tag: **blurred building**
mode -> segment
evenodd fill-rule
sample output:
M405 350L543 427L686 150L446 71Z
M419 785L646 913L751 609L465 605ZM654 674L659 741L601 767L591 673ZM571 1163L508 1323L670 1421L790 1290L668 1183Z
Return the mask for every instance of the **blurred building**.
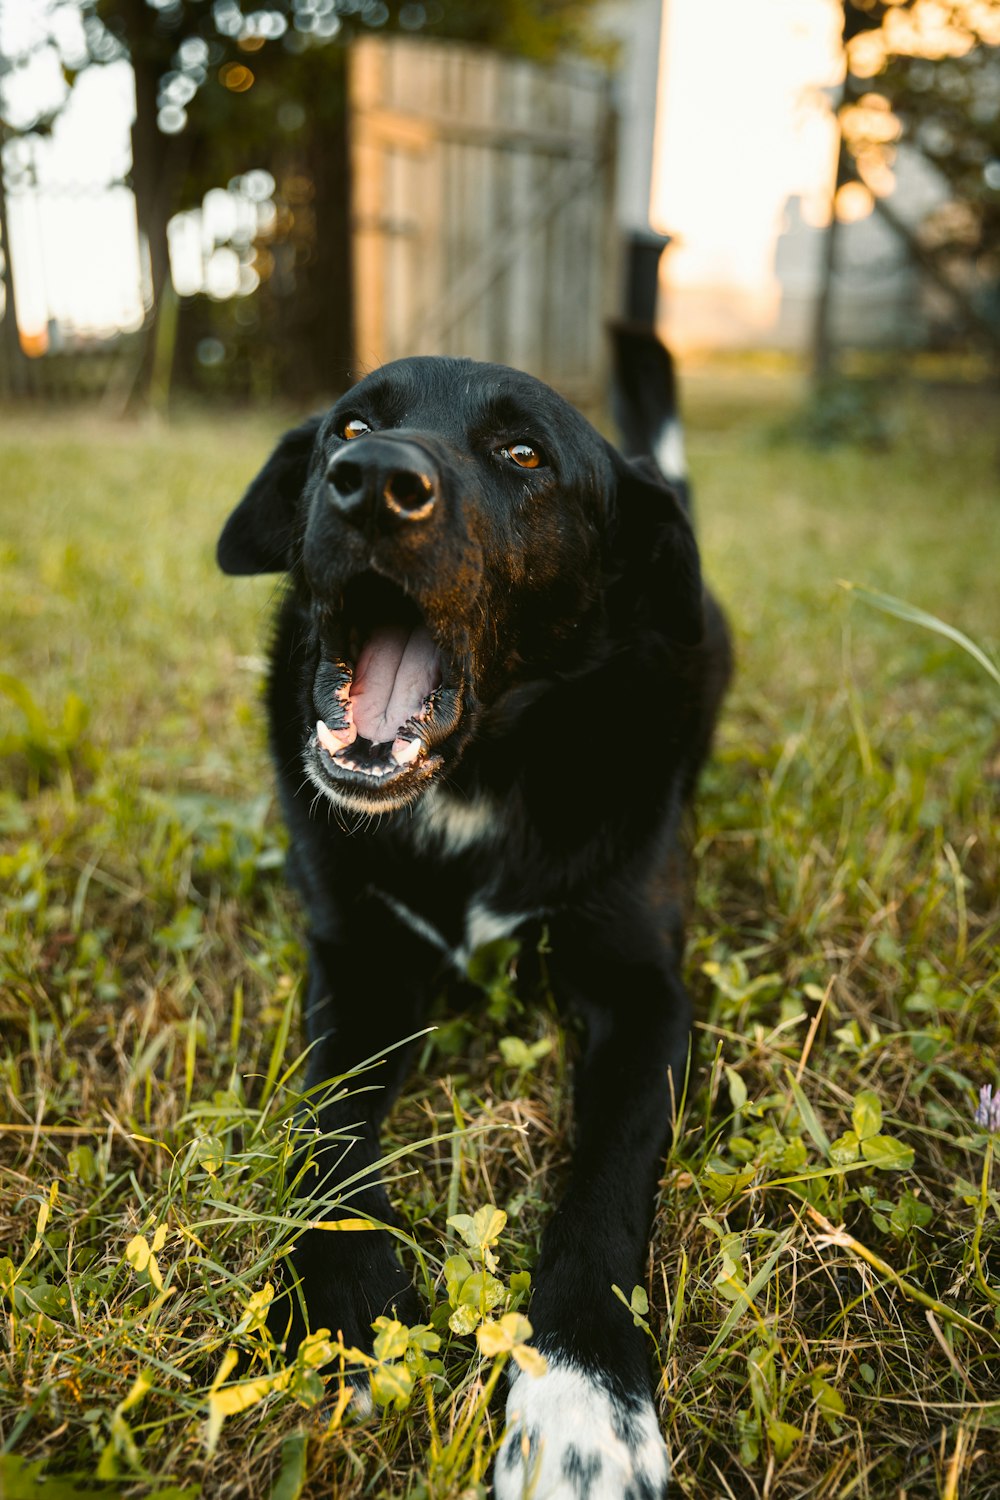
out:
M862 198L863 215L839 226L831 331L835 344L855 348L888 347L900 349L925 344L929 333L929 310L924 281L898 233ZM824 228L805 221L800 198L792 197L786 207L784 223L775 248L775 274L779 288L778 312L767 342L795 352L809 346L821 271ZM945 198L944 184L922 155L906 146L898 148L894 170L896 186L892 196L893 211L912 229Z

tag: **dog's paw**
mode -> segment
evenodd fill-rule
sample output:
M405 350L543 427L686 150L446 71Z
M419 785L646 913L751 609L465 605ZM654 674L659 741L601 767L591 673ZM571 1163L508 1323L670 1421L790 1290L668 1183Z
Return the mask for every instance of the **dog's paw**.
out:
M420 1321L419 1299L396 1255L391 1236L383 1231L333 1235L329 1231L311 1230L302 1236L292 1253L285 1284L269 1306L267 1322L271 1338L289 1362L310 1330L326 1329L332 1338L369 1354L372 1349L372 1325L380 1315L398 1319L407 1325ZM352 1412L361 1409L360 1395L351 1401Z
M669 1478L669 1461L652 1402L648 1395L626 1395L598 1371L584 1369L550 1356L546 1373L537 1377L520 1371L512 1382L507 1401L507 1432L495 1463L494 1488L495 1500L664 1500Z
M340 1417L349 1424L364 1424L373 1416L375 1410L369 1377L362 1372L357 1372L342 1380L335 1377L328 1383L322 1409L331 1417ZM351 1391L349 1399L342 1393L346 1390Z

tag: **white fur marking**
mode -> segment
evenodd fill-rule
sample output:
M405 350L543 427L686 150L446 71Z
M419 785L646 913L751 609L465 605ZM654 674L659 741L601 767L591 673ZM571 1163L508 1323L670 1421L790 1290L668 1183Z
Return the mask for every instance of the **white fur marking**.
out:
M507 1432L494 1466L494 1500L664 1500L669 1477L669 1460L651 1399L645 1395L626 1401L615 1396L610 1385L599 1376L549 1357L547 1373L537 1378L519 1371L512 1382L507 1403Z
M653 446L653 456L658 468L667 480L681 480L687 477L687 468L683 430L678 418L670 418L661 430Z
M351 1381L352 1395L348 1408L348 1414L357 1421L362 1421L370 1417L374 1409L373 1400L369 1379L365 1378Z
M453 957L452 950L440 932L431 924L396 898L376 888L375 893L406 926L419 936L448 955Z
M464 942L455 955L456 962L462 967L467 967L469 960L479 947L511 935L522 924L538 914L533 912L505 913L493 911L483 900L476 898L469 902L466 912Z
M418 844L425 845L431 841L436 841L445 853L454 856L477 844L495 839L500 827L496 802L491 798L482 794L470 800L461 799L437 787L432 787L423 795L413 812L413 828Z

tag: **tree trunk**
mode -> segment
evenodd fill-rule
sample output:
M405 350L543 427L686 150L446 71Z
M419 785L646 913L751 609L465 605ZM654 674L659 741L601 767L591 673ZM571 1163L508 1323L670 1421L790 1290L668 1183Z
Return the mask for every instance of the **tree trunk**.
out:
M812 349L812 374L814 387L822 386L836 374L837 359L833 336L834 288L837 271L840 231L836 203L838 192L854 175L840 122L841 111L852 96L850 73L846 73L834 108L837 134L837 164L830 204L830 219L823 240L819 287L814 314Z
M847 65L848 45L855 36L880 26L885 7L879 3L859 5L853 0L842 0L841 38L846 72L834 109L837 132L837 165L830 207L830 219L824 240L819 287L814 315L812 371L814 386L820 386L836 374L837 360L832 331L835 280L837 271L840 229L836 213L836 199L840 188L857 176L845 141L840 121L843 109L858 97L859 88Z
M164 360L157 353L162 295L170 274L167 229L168 221L176 208L175 197L181 161L183 136L168 136L159 131L157 94L160 78L168 66L174 43L156 28L156 13L142 0L123 0L120 13L135 80L136 112L131 131L132 164L131 183L135 198L139 232L147 252L149 279L144 345L132 400L146 401L155 367Z
M832 329L834 305L834 285L837 269L837 255L840 225L837 218L836 203L837 192L842 183L844 148L841 142L838 149L838 164L830 206L830 217L823 239L819 286L815 305L812 344L812 375L814 386L821 386L832 377L835 367L835 357Z
M315 186L316 245L302 291L302 336L312 377L311 393L338 394L350 385L353 350L353 294L348 127L345 86L343 94L344 108L326 139L311 142L309 165ZM346 76L346 47L338 49L337 64L343 80Z
M16 314L15 289L15 274L10 241L6 193L2 167L2 155L0 155L0 236L3 252L3 280L5 295L5 303L2 327L2 365L0 379L5 393L18 396L26 394L30 387L30 374L26 357L21 347Z
M347 96L348 48L335 45L314 57L311 67L299 69L299 97L311 121L307 138L287 161L285 170L308 177L314 191L306 210L313 218L310 230L295 243L294 290L281 298L275 339L283 393L305 400L341 393L351 382L354 334L350 218L350 185Z

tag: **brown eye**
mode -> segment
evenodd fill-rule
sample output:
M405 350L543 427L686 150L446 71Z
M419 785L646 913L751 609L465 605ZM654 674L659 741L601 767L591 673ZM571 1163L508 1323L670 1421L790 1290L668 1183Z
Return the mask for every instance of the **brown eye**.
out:
M351 418L344 425L341 431L341 435L344 439L349 440L360 436L372 430L366 422L359 418Z
M520 467L531 469L537 468L541 463L541 457L537 450L527 444L517 443L502 449L503 456L507 457Z

